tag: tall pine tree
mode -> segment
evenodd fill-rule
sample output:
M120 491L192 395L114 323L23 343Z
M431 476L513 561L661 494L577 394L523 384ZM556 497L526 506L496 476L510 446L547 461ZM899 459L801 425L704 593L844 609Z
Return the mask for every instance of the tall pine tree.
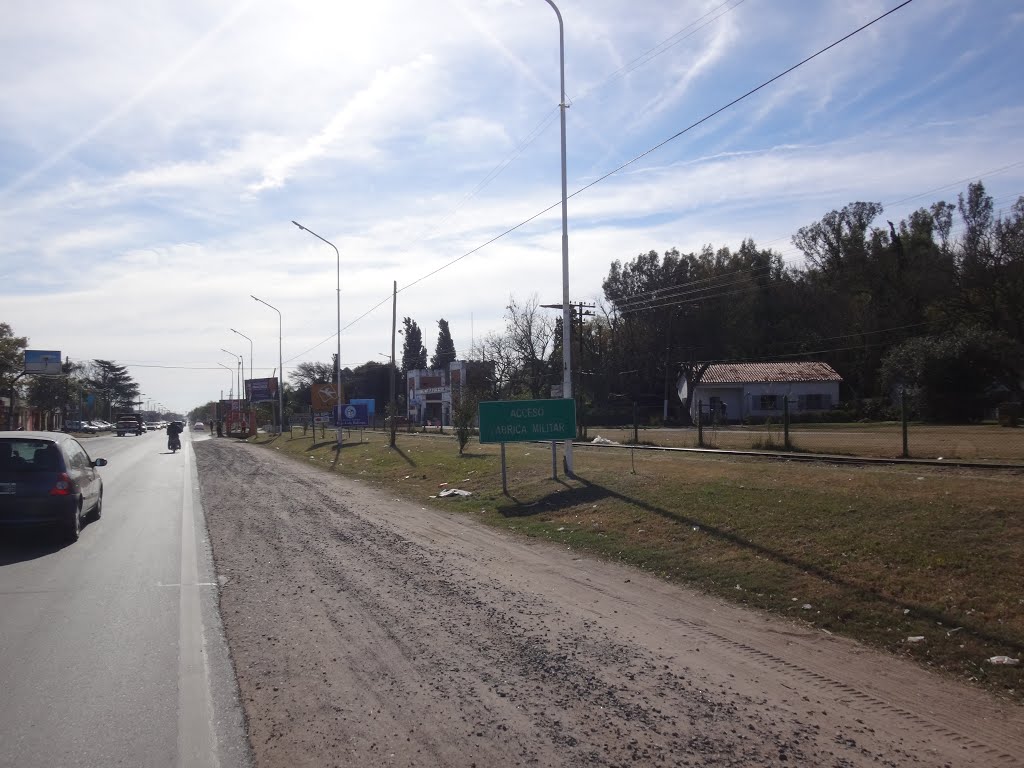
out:
M448 322L443 318L438 321L439 332L434 354L431 360L431 366L435 369L442 369L447 371L450 363L456 360L457 356L456 349L453 341L451 335Z
M402 367L403 373L412 370L418 370L427 368L427 351L422 339L422 332L417 323L409 317L404 317L403 322L403 331L404 339L402 357Z

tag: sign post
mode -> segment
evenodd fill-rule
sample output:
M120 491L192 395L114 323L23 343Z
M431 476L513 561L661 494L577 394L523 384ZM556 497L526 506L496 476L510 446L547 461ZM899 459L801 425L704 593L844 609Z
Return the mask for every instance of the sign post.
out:
M555 459L555 440L572 440L576 436L575 402L571 399L549 399L539 400L495 401L481 402L479 406L480 443L501 443L503 493L507 494L505 452L505 442L552 441L552 457L553 479L557 479L557 463Z

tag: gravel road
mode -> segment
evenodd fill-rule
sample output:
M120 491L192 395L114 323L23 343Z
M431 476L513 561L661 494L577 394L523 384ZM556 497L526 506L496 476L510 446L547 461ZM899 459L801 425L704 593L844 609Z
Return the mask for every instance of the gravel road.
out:
M1024 713L1014 706L838 638L730 605L624 567L489 528L462 516L431 510L255 446L224 440L194 442L204 507L221 588L220 603L257 768L332 766L1004 766L1024 765Z

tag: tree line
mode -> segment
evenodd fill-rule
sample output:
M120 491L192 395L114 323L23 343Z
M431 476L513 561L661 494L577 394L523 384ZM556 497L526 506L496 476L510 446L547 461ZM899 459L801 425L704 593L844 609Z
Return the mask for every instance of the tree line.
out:
M699 252L651 251L611 263L596 305L574 304L571 336L575 396L594 421L630 411L634 402L652 407L670 401L670 420L688 423L690 407L675 396L679 377L687 379L689 397L709 365L718 362L827 361L843 378L841 410L833 418L892 418L903 395L914 418L954 421L978 419L1000 402L1021 400L1024 353L1024 196L1000 214L981 181L970 184L953 204L942 200L918 209L897 222L886 219L880 202L853 202L799 229L791 239L803 262L789 265L780 253L746 239L735 249L705 245ZM536 295L507 301L503 327L474 340L462 356L483 366L473 385L476 399L546 398L562 380L562 314L540 305ZM446 319L439 320L434 354L428 357L423 330L411 317L402 321L403 347L397 367L400 383L408 370L445 367L458 356ZM342 372L347 392L387 400L388 362L371 362ZM315 380L333 380L333 364L303 364L290 376L298 392Z
M1000 402L1021 400L1024 367L1024 196L1000 213L981 181L970 184L954 203L941 201L919 208L897 223L885 218L881 203L853 202L799 229L791 239L803 262L788 265L780 253L747 239L736 249L706 245L699 252L651 251L611 263L596 305L574 304L571 335L574 393L592 423L625 411L635 403L651 406L670 401L670 420L686 423L691 409L675 397L677 380L684 376L690 394L711 363L817 360L829 363L843 378L841 418L891 418L899 396L904 395L914 417L957 422L978 419ZM562 314L541 306L535 296L508 299L503 327L472 341L462 357L476 364L471 382L474 399L547 398L562 381ZM91 395L106 410L133 402L140 390L125 369L112 361L65 362L66 378L32 377L21 393L35 406L57 409ZM427 367L444 369L459 356L446 319L440 319L433 355L428 356L423 330L411 316L402 319L402 350L394 371L401 415L406 372ZM346 398L361 397L388 403L391 385L390 360L372 361L341 371ZM299 363L284 386L287 413L308 410L313 382L334 381L336 360ZM0 322L0 385L8 392L28 341Z

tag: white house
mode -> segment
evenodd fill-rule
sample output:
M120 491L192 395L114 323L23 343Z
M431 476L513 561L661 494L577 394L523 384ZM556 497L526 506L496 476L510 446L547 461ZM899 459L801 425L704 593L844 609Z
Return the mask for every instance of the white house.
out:
M740 421L748 417L756 419L780 419L783 414L785 398L789 400L789 413L793 415L832 410L839 400L840 375L825 362L798 362L736 363L713 364L709 366L699 384L695 387L691 405L691 415L696 421L698 408L703 408L703 421L716 417L720 421ZM685 402L686 390L685 379L680 378L679 397Z

